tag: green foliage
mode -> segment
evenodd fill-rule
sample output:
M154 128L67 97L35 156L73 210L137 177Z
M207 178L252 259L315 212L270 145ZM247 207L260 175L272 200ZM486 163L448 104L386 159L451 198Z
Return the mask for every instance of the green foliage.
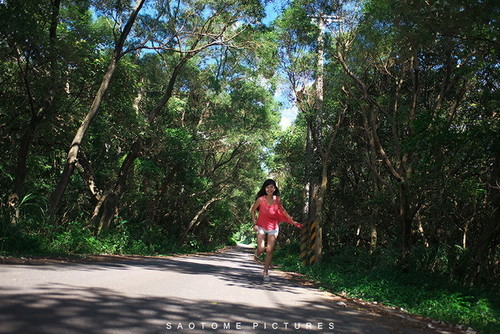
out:
M500 327L499 319L500 309L500 296L497 291L477 289L463 286L457 280L451 279L445 274L428 273L420 268L405 269L399 262L397 251L384 250L370 256L366 253L361 253L355 248L346 248L333 255L329 256L322 264L305 267L302 266L298 257L299 249L297 244L292 244L288 246L280 246L273 259L285 269L303 273L309 278L319 282L321 286L335 293L343 293L352 298L357 298L403 309L412 314L428 317L454 324L470 326L485 333L495 333Z
M444 276L456 281L493 286L498 273L499 233L493 222L498 206L498 84L496 42L498 6L494 1L365 1L361 13L350 12L348 3L340 14L339 2L302 0L290 1L273 28L259 25L264 10L259 0L148 2L133 28L99 109L81 143L77 169L67 187L60 209L54 216L48 216L51 194L63 171L70 142L92 104L114 50L121 22L126 22L130 7L119 2L63 1L57 13L48 1L24 0L0 6L0 146L0 195L4 204L14 191L21 201L2 205L0 250L3 254L50 253L87 254L149 254L213 249L237 241L249 241L248 211L258 186L270 171L278 179L288 211L297 218L303 210L304 178L309 172L317 185L321 177L321 165L327 165L328 183L324 203L324 254L344 254L314 269L334 287L451 321L488 327L496 301L442 283ZM310 16L343 14L346 21L330 24L325 30L324 100L319 111L316 102L318 26ZM281 134L278 129L280 105L273 96L286 71L290 94L301 111L294 125ZM118 201L110 215L114 217L110 230L97 236L96 228L102 213L94 217L101 195L115 194ZM303 161L308 123L316 128L316 147L310 161ZM319 154L331 137L341 113L344 119L327 155ZM400 242L404 222L408 223L408 249L403 253L396 247ZM282 260L291 269L302 270L296 258L288 256ZM435 296L407 287L422 284L430 287ZM122 167L133 156L129 170ZM375 229L378 243L371 245ZM359 26L346 28L351 22L359 22ZM411 302L416 294L421 304ZM139 147L136 157L130 150Z
M127 21L131 6L112 3L62 2L59 9L44 1L13 2L0 7L2 21L1 36L0 115L2 139L0 146L6 157L0 165L1 197L6 200L14 187L22 201L6 212L5 233L2 240L4 252L118 253L129 252L144 254L170 251L175 248L208 249L228 243L246 216L239 208L246 205L255 181L263 178L259 157L262 148L272 142L279 118L277 105L273 99L276 58L272 56L276 46L267 36L272 33L259 24L264 12L260 1L202 1L180 1L176 5L150 1L133 27L99 108L81 142L77 168L66 189L60 209L54 216L48 217L51 193L64 168L68 148L77 128L92 104L112 55L121 26L117 23ZM109 232L96 236L96 227L104 212L99 210L99 199L110 194L118 199L117 207L109 210L115 218ZM17 226L10 226L7 221L19 214ZM141 49L144 45L159 47L154 53ZM136 158L129 150L139 146ZM192 48L196 51L186 56L184 52ZM133 159L127 171L122 167ZM33 196L24 193L38 194L35 202Z
M311 172L314 185L318 187L322 176L319 166L327 164L328 184L323 206L323 243L325 254L356 246L359 254L373 252L378 248L399 250L393 259L406 270L448 275L461 282L497 286L499 249L499 231L493 223L498 205L498 115L491 112L498 91L494 86L496 71L491 68L495 53L491 38L498 6L491 1L454 1L429 3L382 0L365 2L361 12L343 11L344 21L325 30L325 45L324 101L322 110L315 110L315 86L308 91L305 87L315 80L317 59L313 55L308 64L293 61L316 49L315 32L304 27L312 23L305 18L314 7L319 14L322 2L294 1L279 20L280 54L301 110L295 125L275 145L271 166L287 189L293 189L295 210L299 213L304 205L302 195L306 172ZM306 125L309 120L318 128L315 145L316 155L304 162ZM317 153L324 149L341 110L345 116L327 158ZM309 38L290 38L301 33ZM359 19L359 25L353 27L348 24Z
M55 236L49 248L58 252L66 254L79 254L100 253L101 244L92 233L91 231L81 224L77 222L70 222L67 229L61 233Z
M237 243L239 243L247 245L254 245L255 247L255 234L252 229L253 224L250 221L246 224L244 224L240 225L239 229L235 232L232 238Z
M136 254L145 255L178 253L196 250L200 249L199 245L193 245L189 248L179 247L178 242L157 226L151 225L147 226L144 222L140 225L145 226L138 229L138 225L128 221L122 221L107 233L96 236L92 229L84 222L73 221L63 226L55 226L45 222L30 220L25 220L14 225L2 221L0 240L0 254L5 255L81 255L104 254ZM214 250L206 247L202 250Z
M12 254L36 254L44 251L48 241L47 237L36 232L39 227L35 224L19 224L13 225L4 220L2 222L0 240L0 253L7 255Z

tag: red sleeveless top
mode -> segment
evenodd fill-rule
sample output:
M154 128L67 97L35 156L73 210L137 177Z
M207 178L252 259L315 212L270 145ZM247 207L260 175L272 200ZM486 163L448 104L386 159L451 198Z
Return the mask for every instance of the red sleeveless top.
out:
M259 212L257 220L257 225L261 227L266 230L272 230L277 229L280 222L287 222L291 223L290 219L287 219L283 212L279 209L278 202L281 199L275 195L274 202L271 206L267 204L266 199L265 201L265 196L261 196L260 199Z

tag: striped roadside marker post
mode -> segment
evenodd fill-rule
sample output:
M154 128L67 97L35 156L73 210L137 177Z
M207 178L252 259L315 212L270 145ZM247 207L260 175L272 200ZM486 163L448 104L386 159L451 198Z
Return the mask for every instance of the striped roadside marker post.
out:
M317 231L317 223L314 221L305 224L301 231L300 246L300 259L302 264L306 266L314 264L316 260L315 251L316 247Z
M313 221L310 226L310 238L309 242L310 246L310 255L309 264L311 265L315 263L316 261L316 256L315 252L316 248L317 228L316 230L317 225L315 221Z
M301 228L300 247L300 258L301 262L304 266L308 265L309 253L309 223L305 223L302 229Z

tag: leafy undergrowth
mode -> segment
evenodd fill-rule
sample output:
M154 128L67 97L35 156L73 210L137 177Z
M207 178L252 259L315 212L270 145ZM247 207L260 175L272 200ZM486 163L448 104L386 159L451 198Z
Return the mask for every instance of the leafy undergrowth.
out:
M500 333L500 297L498 293L485 288L481 289L466 287L451 279L447 276L406 270L398 266L379 260L367 260L366 256L356 255L352 252L346 252L325 258L321 264L304 267L300 262L298 245L290 245L281 247L276 250L273 261L284 270L296 272L303 274L308 278L317 282L326 289L335 293L343 293L349 297L401 308L412 314L427 317L456 325L469 326L483 333Z
M203 243L189 236L183 245L179 247L179 240L166 233L158 226L139 227L130 222L122 221L108 232L97 235L83 222L71 222L63 226L55 226L34 221L27 221L22 224L12 225L0 224L0 256L73 256L78 257L97 254L116 255L126 254L143 255L162 255L183 253L184 254L217 250L231 242L224 240L212 243Z

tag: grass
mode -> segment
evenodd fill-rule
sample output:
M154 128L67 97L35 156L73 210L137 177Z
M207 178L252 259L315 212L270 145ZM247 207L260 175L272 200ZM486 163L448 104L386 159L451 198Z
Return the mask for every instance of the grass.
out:
M444 275L413 271L402 268L388 261L384 261L379 258L370 259L368 255L356 255L355 252L347 251L324 259L322 264L305 267L301 265L298 255L299 251L297 244L278 248L273 258L275 263L280 265L284 270L298 272L306 275L310 279L319 282L322 287L334 293L344 293L350 297L401 308L412 314L431 318L439 321L471 327L485 334L500 333L500 297L498 291L492 291L488 289L477 289L466 287Z

